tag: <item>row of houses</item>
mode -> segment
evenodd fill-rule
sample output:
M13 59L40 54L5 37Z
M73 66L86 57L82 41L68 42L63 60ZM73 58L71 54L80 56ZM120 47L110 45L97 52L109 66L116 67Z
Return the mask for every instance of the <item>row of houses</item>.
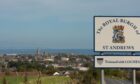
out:
M16 62L21 61L19 62L25 61L29 62L36 61L41 64L47 66L45 67L51 66L49 65L56 67L54 68L58 68L73 67L71 68L83 71L87 71L88 69L88 67L84 65L87 63L93 63L93 59L92 56L86 56L70 55L65 55L67 54L63 55L56 55L58 54L54 55L50 55L52 54L46 55L35 55L37 54L33 55L29 54L30 55L24 54L20 55L14 54L15 55L11 54L13 55L7 54L9 55L1 55L0 58L0 64L4 64L5 65L9 62L14 61L12 62ZM1 66L0 68L1 70Z

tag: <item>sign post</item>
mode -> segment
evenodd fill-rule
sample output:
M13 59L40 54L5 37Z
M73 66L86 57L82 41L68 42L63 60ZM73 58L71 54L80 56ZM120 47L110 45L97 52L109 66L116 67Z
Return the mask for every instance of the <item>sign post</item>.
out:
M136 71L137 70L133 69L133 84L136 84Z
M101 69L101 84L105 84L105 80L104 73L104 69Z

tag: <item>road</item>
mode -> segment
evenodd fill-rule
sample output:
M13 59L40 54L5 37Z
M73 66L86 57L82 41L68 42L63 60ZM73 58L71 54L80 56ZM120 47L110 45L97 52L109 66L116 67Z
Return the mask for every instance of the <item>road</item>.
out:
M127 80L120 80L107 78L105 80L106 83L104 84L132 84L132 82Z

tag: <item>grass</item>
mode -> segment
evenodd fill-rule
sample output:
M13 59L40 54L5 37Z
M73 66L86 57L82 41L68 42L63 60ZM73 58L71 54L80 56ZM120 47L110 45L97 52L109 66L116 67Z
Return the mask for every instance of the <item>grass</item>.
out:
M67 84L72 80L68 77L62 76L44 76L46 77L41 77L41 84ZM8 83L9 84L25 84L23 83L24 79L24 78L20 76L21 77L13 76L7 76L6 79ZM28 83L31 84L36 84L37 78L38 77L28 77ZM0 84L2 84L2 82L3 78L0 78Z
M59 76L52 76L48 77L42 77L41 80L42 84L68 84L66 83L70 82L70 78L69 77ZM31 82L31 84L35 84L35 80L34 82Z
M20 84L18 83L24 80L23 77L10 76L7 76L6 79L7 83L10 84ZM2 84L3 78L0 78L0 84Z

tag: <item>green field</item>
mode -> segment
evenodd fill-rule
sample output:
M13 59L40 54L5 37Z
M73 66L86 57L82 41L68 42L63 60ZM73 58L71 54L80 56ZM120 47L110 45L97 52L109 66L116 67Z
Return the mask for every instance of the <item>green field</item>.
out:
M46 77L41 77L40 80L41 80L41 84L67 84L72 80L68 77L62 76L44 76ZM24 77L19 77L7 76L6 79L8 84L24 84L24 83L23 80L24 82ZM28 84L38 84L36 82L38 78L36 77L28 77L27 80L28 80ZM0 78L0 84L3 84L3 81L2 83L3 79L4 78Z

